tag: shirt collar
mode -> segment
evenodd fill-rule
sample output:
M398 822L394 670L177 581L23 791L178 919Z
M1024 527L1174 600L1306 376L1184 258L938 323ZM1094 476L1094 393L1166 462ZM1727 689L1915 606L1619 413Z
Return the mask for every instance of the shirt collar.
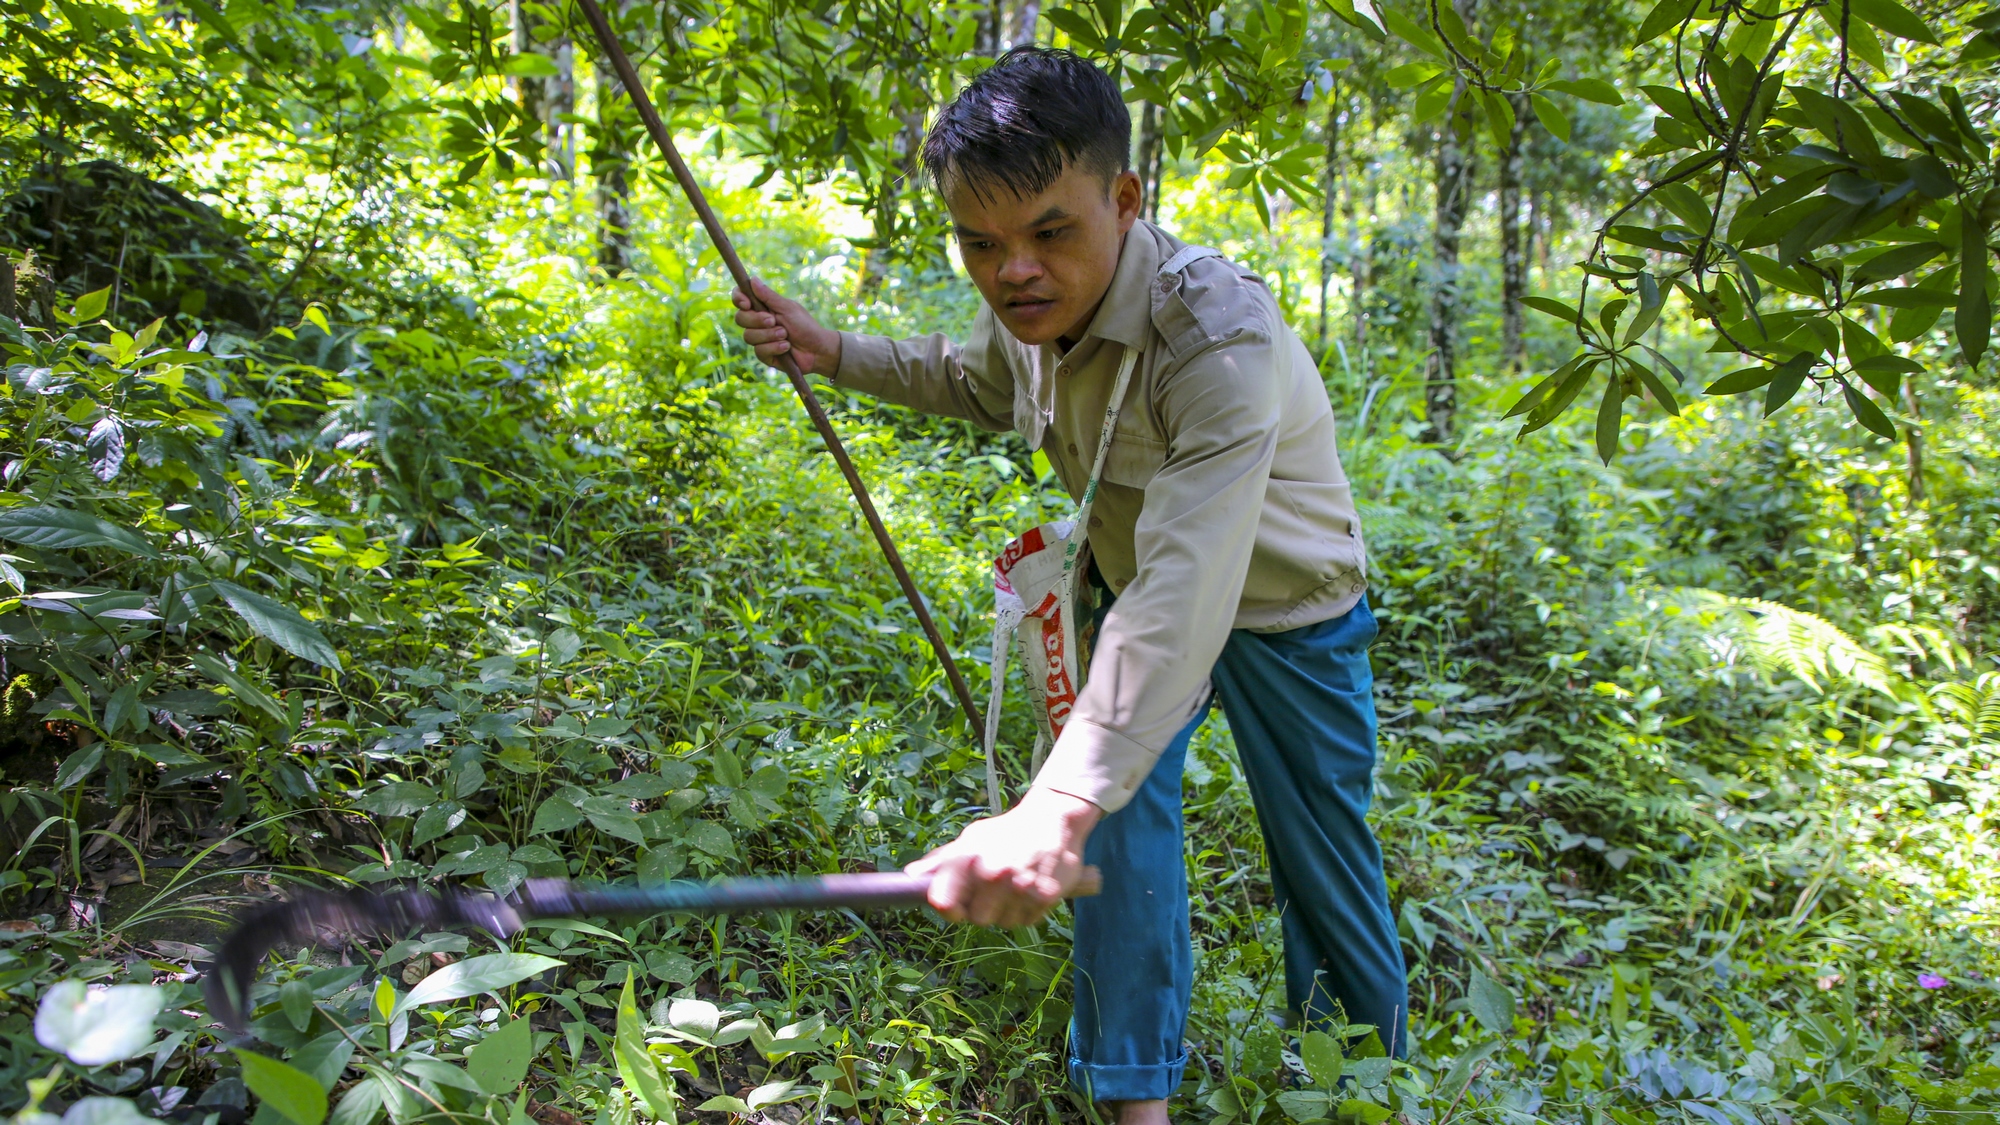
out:
M1084 337L1095 337L1141 349L1147 344L1151 326L1153 279L1165 258L1160 233L1150 224L1140 219L1126 234L1112 282Z

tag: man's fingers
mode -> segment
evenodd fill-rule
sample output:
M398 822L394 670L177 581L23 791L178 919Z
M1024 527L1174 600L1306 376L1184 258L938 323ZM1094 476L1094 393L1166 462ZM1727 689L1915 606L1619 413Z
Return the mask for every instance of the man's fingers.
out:
M950 856L942 859L934 866L928 897L929 904L940 913L954 921L965 920L963 909L966 903L969 879L969 857Z

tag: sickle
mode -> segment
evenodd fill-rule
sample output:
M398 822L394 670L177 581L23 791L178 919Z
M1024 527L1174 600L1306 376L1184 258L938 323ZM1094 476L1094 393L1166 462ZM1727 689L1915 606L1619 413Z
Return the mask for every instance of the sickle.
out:
M243 1032L250 1019L249 995L264 957L280 945L319 944L351 935L374 934L400 935L416 930L482 929L504 940L535 919L605 916L643 917L663 913L724 913L769 910L818 909L871 910L916 907L926 904L931 878L894 872L795 877L747 877L708 882L680 880L649 886L579 885L565 879L529 879L507 897L448 888L439 892L411 889L383 892L360 888L337 892L305 888L286 900L267 903L245 914L225 939L201 980L211 1013L232 1030ZM1087 866L1073 895L1086 898L1100 893L1102 883L1099 869Z

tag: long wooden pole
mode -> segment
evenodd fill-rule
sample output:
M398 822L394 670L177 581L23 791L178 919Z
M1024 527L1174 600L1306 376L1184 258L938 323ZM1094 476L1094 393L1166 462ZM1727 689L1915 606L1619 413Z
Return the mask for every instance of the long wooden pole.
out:
M786 374L812 422L846 480L869 527L938 658L973 732L982 729L982 717L968 686L871 499L867 489L823 407L791 352L779 356L778 366ZM695 178L678 152L670 134L596 0L576 0L651 137L655 141L738 287L759 310L765 308L751 289L751 277Z

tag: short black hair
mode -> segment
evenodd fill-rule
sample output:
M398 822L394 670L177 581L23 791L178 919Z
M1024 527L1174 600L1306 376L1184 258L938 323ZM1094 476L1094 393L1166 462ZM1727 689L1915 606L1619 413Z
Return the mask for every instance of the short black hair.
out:
M942 193L949 183L962 181L984 200L998 188L1026 198L1049 188L1072 163L1100 174L1107 186L1130 166L1131 119L1115 79L1069 50L1024 46L1012 49L976 78L939 113L923 144L921 156L927 175Z

